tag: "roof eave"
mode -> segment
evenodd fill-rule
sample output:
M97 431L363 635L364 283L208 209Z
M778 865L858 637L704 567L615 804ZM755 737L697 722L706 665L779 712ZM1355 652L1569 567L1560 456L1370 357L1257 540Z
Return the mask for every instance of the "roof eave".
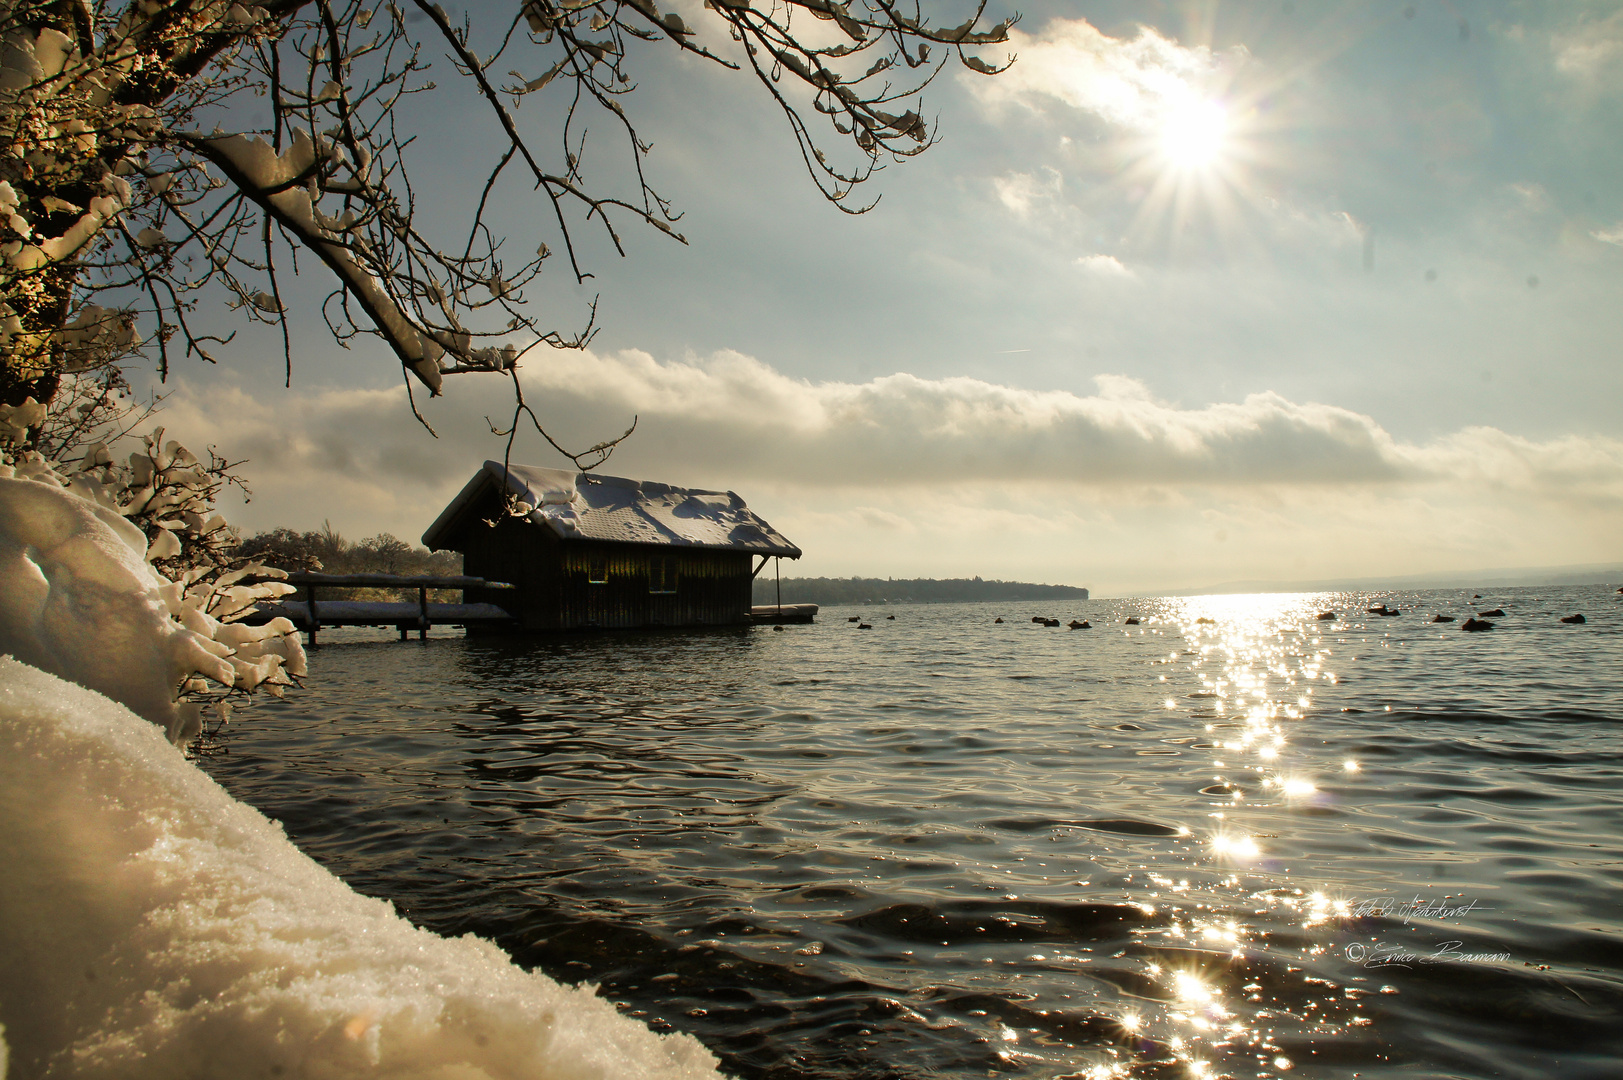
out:
M451 550L442 543L459 523L461 517L487 486L494 488L495 484L485 469L481 468L463 487L422 535L421 542L431 551L444 549Z
M583 542L624 544L637 547L684 550L703 550L727 552L740 552L752 555L798 559L803 555L803 550L792 545L781 547L767 547L724 544L708 544L692 542L644 542L598 537L576 533L562 538L565 543Z

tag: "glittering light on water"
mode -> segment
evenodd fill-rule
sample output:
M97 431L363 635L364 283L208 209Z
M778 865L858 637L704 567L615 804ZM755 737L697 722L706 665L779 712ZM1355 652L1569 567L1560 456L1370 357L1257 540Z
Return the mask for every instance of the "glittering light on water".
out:
M1310 722L1340 679L1329 667L1347 641L1313 636L1316 614L1336 605L1323 596L1274 594L1199 598L1178 603L1152 634L1184 635L1182 648L1153 656L1149 673L1163 707L1189 716L1189 735L1204 731L1205 739L1167 739L1205 751L1201 794L1212 797L1207 829L1178 828L1178 836L1199 836L1206 859L1223 878L1223 887L1242 888L1239 875L1271 871L1276 852L1264 849L1262 839L1291 827L1281 812L1327 799L1318 781L1337 771L1337 758L1320 759L1317 740L1291 728ZM1271 948L1266 935L1227 917L1221 905L1185 907L1182 901L1199 895L1201 887L1150 873L1166 922L1153 932L1171 949L1205 956L1221 968L1144 965L1170 1000L1166 1009L1130 1013L1119 1021L1127 1042L1144 1037L1177 1062L1171 1074L1208 1079L1217 1075L1251 1075L1251 1068L1280 1074L1293 1066L1272 1043L1282 1015L1260 1004L1262 984L1253 982L1228 1010L1219 973L1266 958ZM1315 937L1345 923L1357 901L1339 898L1336 888L1319 892L1286 886L1255 895ZM1319 1030L1330 1006L1329 999L1310 1002L1299 1020ZM1249 1044L1257 1055L1247 1066L1236 1070L1233 1044ZM1344 777L1362 771L1351 757L1341 763ZM1318 942L1307 952L1320 957L1328 947Z
M1254 858L1260 854L1260 849L1252 837L1242 834L1219 834L1211 840L1214 851L1219 854L1243 858Z

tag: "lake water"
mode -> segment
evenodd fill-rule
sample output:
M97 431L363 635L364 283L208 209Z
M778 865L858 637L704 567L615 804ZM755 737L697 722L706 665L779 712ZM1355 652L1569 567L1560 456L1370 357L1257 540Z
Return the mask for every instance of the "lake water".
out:
M1616 1078L1623 1071L1623 596L1599 586L1468 592L1287 595L824 609L816 625L703 632L337 643L313 652L308 688L239 715L205 767L234 794L279 820L302 848L353 885L442 934L478 933L563 982L593 982L628 1014L700 1037L735 1076L757 1078L1220 1076ZM1486 634L1429 619L1504 609ZM1039 626L1032 616L1091 620L1091 629Z

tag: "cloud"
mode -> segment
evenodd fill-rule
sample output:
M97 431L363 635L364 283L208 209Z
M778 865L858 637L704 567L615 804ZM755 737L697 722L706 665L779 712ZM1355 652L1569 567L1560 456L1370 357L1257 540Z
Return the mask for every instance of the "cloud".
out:
M1489 427L1469 427L1423 446L1399 447L1398 454L1409 461L1417 474L1454 480L1463 488L1482 491L1548 492L1556 498L1623 504L1623 441L1601 437L1567 436L1540 442Z
M168 397L160 417L170 435L198 451L212 445L232 460L245 461L239 472L248 478L252 500L227 511L231 521L251 532L281 525L310 530L329 518L344 533L361 536L387 530L414 541L484 457L467 449L490 435L480 413L467 402L452 415L441 409L442 440L436 440L411 417L403 388L253 394L236 385L199 386L182 381Z
M1089 586L1102 595L1203 587L1230 581L1291 581L1392 576L1514 566L1616 563L1616 548L1608 540L1623 524L1618 508L1582 513L1484 497L1479 491L1438 492L1402 486L1377 490L1296 489L1285 496L1276 491L1192 491L1173 497L1124 502L1041 485L1021 488L897 492L884 505L914 525L904 536L865 528L854 515L807 498L803 491L756 491L750 502L808 553L802 567L784 568L784 574L997 577Z
M1010 30L1010 47L1019 60L998 78L967 81L977 99L989 106L1017 103L1039 110L1045 100L1058 101L1128 130L1143 132L1159 126L1172 113L1212 94L1229 70L1247 59L1243 48L1220 55L1203 46L1185 47L1144 26L1133 39L1108 37L1085 20L1055 18L1036 35Z
M621 430L635 413L639 430L620 453L649 474L691 483L759 479L818 486L881 487L1042 481L1087 487L1408 484L1448 481L1623 499L1623 441L1581 435L1540 442L1486 427L1471 427L1421 445L1398 441L1371 417L1332 405L1294 402L1272 391L1192 408L1160 400L1141 382L1122 375L1099 375L1094 393L1024 389L963 377L927 379L900 372L859 383L795 379L736 351L669 363L632 349L616 354L554 352L524 373L528 398L578 446ZM424 406L443 438L436 442L411 420L401 390L342 390L262 401L230 387L202 393L185 386L169 402L173 426L184 438L218 443L231 457L249 457L260 470L318 472L337 484L374 485L392 491L457 483L500 447L485 417L504 423L512 411L505 384L492 380L453 382L448 395Z
M643 417L639 435L663 457L805 484L882 486L1035 480L1106 486L1149 483L1306 483L1397 479L1407 465L1387 434L1366 417L1333 407L1296 404L1274 394L1253 395L1242 402L1187 410L1155 399L1142 384L1123 376L1102 376L1093 395L1019 389L966 378L923 379L903 372L860 383L812 382L788 378L752 358L726 352L702 361L663 364L640 352L566 356L531 377L531 388L581 416L597 411L604 419L636 408Z
M1567 76L1584 81L1595 80L1607 73L1616 74L1616 69L1623 67L1623 11L1615 11L1606 18L1598 19L1586 16L1569 29L1552 35L1551 46L1556 70Z
M530 388L581 417L595 414L603 431L630 411L642 415L636 450L722 472L818 485L885 486L978 482L1045 481L1099 488L1145 485L1327 485L1450 482L1457 478L1525 490L1581 488L1585 496L1623 497L1623 442L1582 436L1540 443L1487 428L1471 428L1425 444L1400 443L1370 417L1332 405L1294 402L1271 392L1190 408L1158 399L1139 381L1120 375L1099 376L1093 394L1021 389L963 377L928 379L900 372L860 383L814 382L787 377L753 358L725 351L703 360L662 363L643 353L630 351L615 355L567 354L529 376Z
M1063 187L1061 173L1051 168L1044 168L1045 176L1039 177L1029 173L1012 172L994 179L993 185L1000 202L1008 209L1019 217L1029 217L1035 203L1051 201L1061 195Z
M1551 201L1547 189L1542 185L1535 182L1518 182L1509 185L1510 191L1516 196L1523 208L1532 213L1543 213L1550 209Z
M1077 258L1074 262L1091 276L1103 278L1129 279L1136 278L1136 274L1113 256L1101 254L1094 254Z
M1469 427L1420 444L1395 438L1370 417L1331 405L1294 402L1274 392L1192 407L1161 400L1137 379L1101 375L1092 393L1029 390L967 378L926 379L903 373L857 382L796 380L738 352L667 362L628 352L550 354L525 371L527 396L564 442L579 446L622 430L636 412L638 431L603 471L700 487L736 490L810 554L802 573L1020 577L1123 590L1195 586L1226 580L1604 560L1608 539L1623 530L1623 442L1589 435L1537 441L1490 427ZM175 438L246 459L255 501L227 514L250 531L280 525L312 529L328 518L349 536L389 531L414 541L485 458L504 452L485 417L504 423L513 407L501 379L453 379L446 397L423 404L438 441L416 424L399 389L251 394L238 387L180 385L162 416ZM529 463L563 465L533 434L520 436L514 458Z

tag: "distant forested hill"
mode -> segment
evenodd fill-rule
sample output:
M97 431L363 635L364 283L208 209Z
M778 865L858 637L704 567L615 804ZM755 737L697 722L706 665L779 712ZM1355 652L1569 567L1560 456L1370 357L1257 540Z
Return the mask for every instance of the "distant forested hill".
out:
M284 527L257 534L243 541L233 553L240 557L251 557L266 565L290 571L313 571L332 574L370 573L440 577L460 575L462 568L462 555L447 551L429 552L426 548L415 546L386 532L353 543L345 538L326 521L320 531L300 532ZM417 589L329 588L320 595L329 599L358 600L416 600ZM455 590L429 590L429 600L459 603L462 594Z
M1088 589L1080 587L975 579L784 578L782 582L782 602L828 605L875 603L931 603L942 602L1088 599ZM765 571L754 582L754 603L760 605L776 603L775 581Z
M449 576L461 574L462 555L448 551L432 552L385 533L356 542L348 541L327 521L321 530L301 533L285 527L259 533L243 541L233 554L243 557L253 557L270 566L292 571L316 571L333 574L377 573L406 575Z

